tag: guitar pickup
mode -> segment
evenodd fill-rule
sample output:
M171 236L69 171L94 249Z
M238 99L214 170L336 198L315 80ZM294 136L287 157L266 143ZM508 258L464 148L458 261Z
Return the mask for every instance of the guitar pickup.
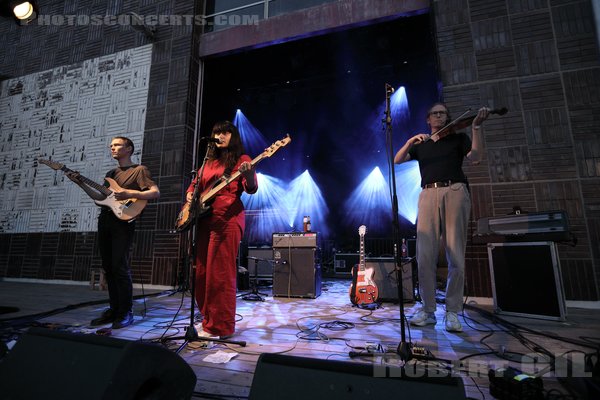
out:
M135 202L131 200L126 200L126 201L122 203L123 208L127 208L133 204Z

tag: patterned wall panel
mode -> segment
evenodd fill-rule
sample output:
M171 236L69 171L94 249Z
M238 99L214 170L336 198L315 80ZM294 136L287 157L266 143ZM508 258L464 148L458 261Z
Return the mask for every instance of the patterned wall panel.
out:
M503 117L487 120L483 133L487 156L478 167L465 164L464 168L472 184L473 218L506 215L517 205L526 211L565 210L569 214L571 231L577 238L577 246L560 244L559 248L567 299L598 300L600 281L600 204L597 179L600 167L600 61L590 0L561 1L557 0L469 0L467 10L451 10L461 2L435 1L437 39L440 53L444 52L440 65L445 100L455 107L477 100L475 88L479 87L479 102L493 107L506 106L510 112ZM488 271L480 265L488 263L484 246L469 244L467 251L467 291L472 294L487 293ZM462 65L443 60L468 59L475 53L477 74L474 78L469 64L463 61ZM472 31L472 50L466 40L466 34ZM481 170L482 166L488 169L488 176Z
M435 23L438 30L443 30L444 28L451 27L462 24L467 24L470 22L469 13L469 0L445 0L443 1L433 1L435 16Z
M488 153L490 169L490 175L492 182L500 183L501 182L510 182L527 181L531 179L532 175L528 149L523 146L512 146L512 147L488 149Z
M558 50L560 62L563 69L575 69L598 66L598 45L596 37L596 29L594 19L594 12L590 1L580 1L578 2L570 2L553 8L552 13L552 17L556 34L556 42Z
M152 45L141 47L30 75L3 81L0 87L0 194L0 232L12 233L25 232L94 231L98 208L84 192L66 178L63 173L37 163L38 157L59 162L97 182L102 182L105 172L114 167L115 163L107 150L112 136L127 135L137 144L133 160L139 162L141 158Z

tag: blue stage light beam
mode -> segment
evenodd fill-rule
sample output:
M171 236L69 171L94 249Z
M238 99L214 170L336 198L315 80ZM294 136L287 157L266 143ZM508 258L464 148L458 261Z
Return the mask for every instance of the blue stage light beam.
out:
M255 194L251 195L243 193L241 199L246 210L246 221L245 238L248 243L264 244L272 242L272 232L286 232L290 231L291 227L288 223L290 210L287 208L287 204L281 200L286 198L287 184L280 179L261 173L257 173L257 177L259 188Z
M395 166L396 186L398 197L398 210L400 215L410 221L413 225L416 223L418 207L418 198L421 192L421 186L420 188L421 178L417 161L410 161Z
M306 215L311 217L312 231L319 232L325 236L329 236L329 229L327 225L326 218L329 213L329 210L320 189L316 183L312 178L308 170L305 170L302 174L291 181L289 187L285 202L291 211L288 222L292 226L302 227L302 218Z
M379 105L370 118L369 128L372 134L372 139L369 148L363 149L368 153L376 152L380 155L370 161L377 165L384 165L387 161L387 148L384 122L385 118L385 99ZM401 86L392 94L390 101L390 109L392 121L392 127L393 135L400 137L404 133L409 131L410 113L410 109L407 95L405 87Z
M251 155L257 155L263 152L269 145L267 140L257 128L253 126L240 109L237 109L233 122L240 132L240 133L246 152Z
M369 231L383 233L391 229L391 206L389 192L389 187L379 167L375 167L371 172L350 195L344 204L344 210L347 222L352 226L366 225Z
M407 96L405 87L401 86L394 92L390 99L390 105L392 120L399 122L403 124L410 119L410 109Z

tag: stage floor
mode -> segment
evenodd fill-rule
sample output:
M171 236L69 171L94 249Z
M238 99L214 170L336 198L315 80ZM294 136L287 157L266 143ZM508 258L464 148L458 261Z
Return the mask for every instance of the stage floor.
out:
M272 297L270 287L261 287L260 291L266 294L263 301L247 301L238 296L236 333L231 340L247 342L245 348L235 344L218 344L210 349L199 348L196 343L190 343L178 353L195 371L197 378L195 398L248 398L259 354L274 353L379 366L401 366L403 362L396 352L401 337L399 304L383 303L379 308L370 310L352 307L348 296L349 280L330 279L323 282L321 295L317 299ZM417 364L438 374L451 374L462 377L467 397L477 399L491 399L490 382L487 374L489 369L511 366L531 374L548 368L549 355L558 357L557 373L550 370L542 375L544 391L555 389L564 394L570 394L567 388L556 377L567 376L568 382L578 384L582 381L570 375L587 375L581 366L584 353L593 353L600 345L600 313L596 310L569 308L566 322L492 314L490 305L477 305L467 300L467 306L460 317L465 332L451 333L444 331L444 305L438 304L436 326L405 328L405 341L423 350L433 359L425 360L421 357L408 361L408 365ZM52 327L59 330L95 334L96 330L87 324L106 307L107 291L93 291L85 286L12 282L0 282L0 305L2 309L17 307L21 311L0 315L0 332L4 341L15 338L32 324ZM158 292L147 290L145 300L137 299L134 306L135 322L129 327L111 332L112 337L147 341L172 336L181 336L189 322L190 298L188 292ZM228 363L215 364L204 360L207 356L218 351L236 354ZM168 340L164 344L174 352L181 345L182 341ZM411 316L415 304L405 304L406 315ZM364 356L350 357L350 352L371 353ZM559 357L564 354L574 362L573 366ZM388 351L384 354L372 354L369 349ZM56 312L27 317L32 314L45 313L52 310Z

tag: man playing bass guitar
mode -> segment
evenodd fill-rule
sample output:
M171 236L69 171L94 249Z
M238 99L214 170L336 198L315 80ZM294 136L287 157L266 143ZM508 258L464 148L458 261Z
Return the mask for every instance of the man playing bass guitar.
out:
M132 283L130 263L130 252L135 226L135 220L125 221L120 219L107 207L102 207L98 220L98 245L107 282L109 294L110 306L101 316L91 321L92 326L112 323L112 329L119 329L130 325L133 321L132 305L133 299ZM107 173L106 177L115 181L121 187L113 193L115 200L139 199L144 200L157 199L160 195L159 189L153 180L147 167L132 163L131 156L134 150L134 143L128 138L119 136L113 138L110 145L111 157L117 161L119 165ZM94 200L103 201L107 196L92 188L76 171L65 171L67 177L77 184Z

